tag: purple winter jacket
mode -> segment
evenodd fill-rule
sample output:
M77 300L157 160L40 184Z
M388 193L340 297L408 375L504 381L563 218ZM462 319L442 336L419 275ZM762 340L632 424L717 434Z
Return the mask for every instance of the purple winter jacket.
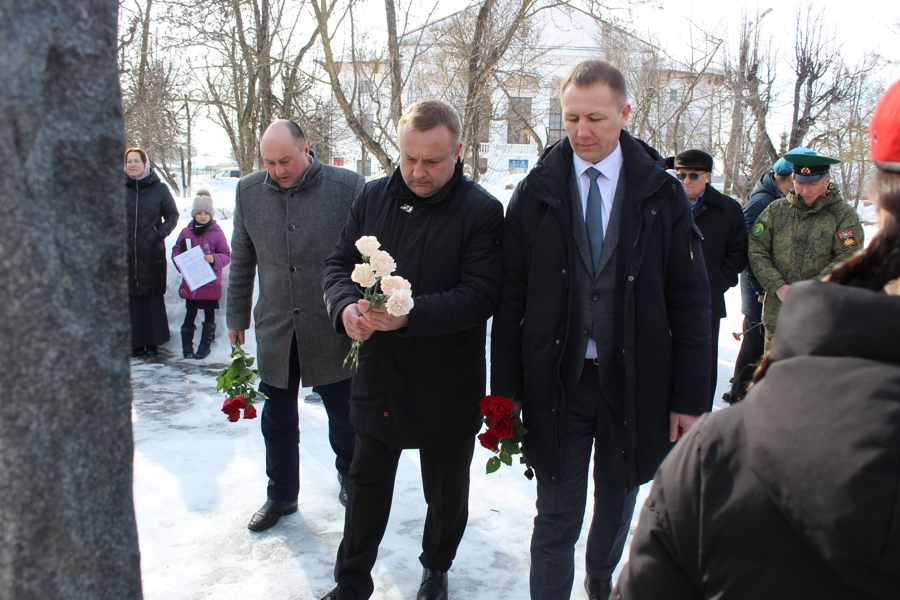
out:
M211 254L214 258L212 266L217 279L201 287L193 292L183 279L179 289L179 297L188 300L219 300L222 296L222 269L231 262L231 251L224 233L215 221L206 230L201 237L194 233L194 220L181 231L172 250L172 258L174 264L174 258L182 252L182 241L189 238L192 247L200 245L206 255Z

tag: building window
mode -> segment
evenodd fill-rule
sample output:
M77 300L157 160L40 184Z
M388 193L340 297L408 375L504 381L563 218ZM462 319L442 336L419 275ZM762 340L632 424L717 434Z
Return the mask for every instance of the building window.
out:
M486 157L479 157L478 160L479 168L479 172L483 175L487 173L488 169L488 161Z
M528 97L511 97L508 104L507 125L507 144L531 144L530 135L526 124L530 119L532 98Z
M557 142L565 136L565 131L562 116L561 103L558 96L551 96L549 106L549 119L547 141L547 145Z
M370 114L361 115L360 124L363 130L370 136L374 136L374 115Z
M374 85L372 81L364 78L359 81L359 89L360 93L365 93L369 94L374 92Z

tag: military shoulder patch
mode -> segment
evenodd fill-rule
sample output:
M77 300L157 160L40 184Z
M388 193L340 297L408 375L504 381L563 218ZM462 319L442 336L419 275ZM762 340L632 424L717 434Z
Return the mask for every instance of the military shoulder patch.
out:
M858 245L858 241L853 230L848 228L847 230L841 231L837 234L844 248L850 248Z
M752 235L758 238L763 234L765 227L762 223L758 222L754 224L754 225L751 231Z

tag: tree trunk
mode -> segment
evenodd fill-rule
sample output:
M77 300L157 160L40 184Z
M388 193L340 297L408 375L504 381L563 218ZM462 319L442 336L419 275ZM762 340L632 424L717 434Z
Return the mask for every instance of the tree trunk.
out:
M140 565L132 492L133 446L129 365L130 330L128 309L123 162L124 136L116 56L117 0L1 0L0 9L0 87L0 153L5 167L0 171L0 211L5 217L5 233L0 238L0 331L5 356L0 378L4 399L0 413L0 598L127 600L142 598Z

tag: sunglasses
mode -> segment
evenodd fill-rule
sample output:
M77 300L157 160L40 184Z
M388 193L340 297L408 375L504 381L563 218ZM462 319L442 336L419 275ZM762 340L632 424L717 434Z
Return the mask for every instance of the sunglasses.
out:
M696 172L688 173L680 172L676 174L678 179L684 181L687 177L692 181L696 181L700 178L701 174Z

